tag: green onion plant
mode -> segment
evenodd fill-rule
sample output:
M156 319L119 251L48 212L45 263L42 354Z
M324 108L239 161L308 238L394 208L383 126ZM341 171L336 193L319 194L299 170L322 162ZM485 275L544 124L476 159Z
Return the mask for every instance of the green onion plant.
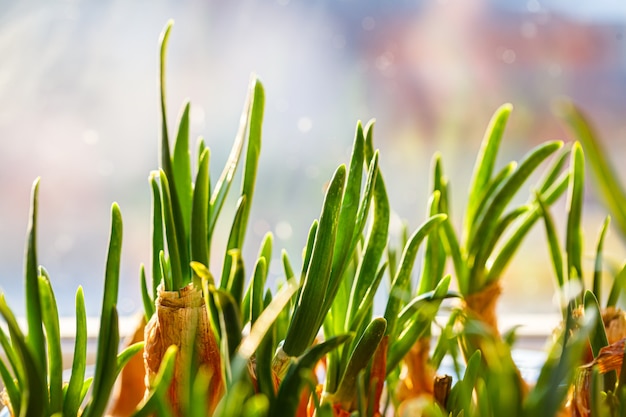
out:
M609 216L602 224L593 257L593 274L586 273L584 237L582 231L586 155L620 231L624 231L622 207L626 196L588 124L572 103L563 106L565 118L581 143L545 142L520 159L497 168L498 152L512 107L506 104L496 111L487 129L473 171L460 232L455 229L451 209L450 187L439 152L432 159L426 217L411 235L406 226L399 245L389 241L392 207L373 137L374 123L357 123L350 159L331 174L318 218L311 223L301 258L281 252L282 276L271 285L267 280L275 248L271 232L263 238L251 263L243 255L260 159L265 92L256 75L251 77L239 127L228 160L216 181L211 175L210 148L201 137L191 152L188 101L183 105L174 134L170 135L167 114L165 80L167 46L172 27L171 21L164 27L159 44L159 75L161 126L159 167L148 176L152 202L151 259L149 268L140 265L140 283L145 321L145 341L121 349L117 308L122 235L120 207L113 204L96 359L92 374L87 370L85 301L81 287L76 292L76 337L70 373L63 372L58 312L50 274L37 261L38 179L33 186L25 256L26 326L21 326L1 293L0 312L5 325L0 327L2 400L11 416L100 416L111 414L112 391L119 375L129 376L131 360L145 364L144 372L131 378L145 393L127 416L305 417L460 416L623 416L626 409L626 315L622 311L626 281L626 266L606 269L605 240L610 228ZM542 220L557 293L571 295L561 299L562 324L549 339L545 361L533 385L524 380L513 357L515 332L500 334L495 309L505 271L527 234L536 223ZM219 237L227 242L218 272L214 268L212 242ZM545 170L522 205L513 203L542 166ZM228 211L227 198L241 164L242 170L237 202ZM383 315L378 315L374 303L383 283L389 284ZM567 192L565 213L555 213L554 203ZM227 236L218 236L217 220L231 222ZM440 375L444 358L452 359L453 375ZM564 243L559 238L556 216L566 219ZM184 309L177 319L166 315Z
M142 343L135 344L119 353L119 326L116 306L117 302L122 236L122 221L120 208L114 203L111 210L111 228L108 254L106 259L105 280L96 359L93 375L89 376L86 371L87 339L87 323L83 290L79 287L76 293L76 326L74 352L69 379L64 382L61 339L57 305L50 278L46 270L37 263L37 223L39 178L33 184L25 254L26 332L22 329L3 295L0 295L0 314L4 320L8 331L0 330L0 342L5 355L0 361L0 372L10 413L14 416L103 416L116 378L129 359L144 347Z

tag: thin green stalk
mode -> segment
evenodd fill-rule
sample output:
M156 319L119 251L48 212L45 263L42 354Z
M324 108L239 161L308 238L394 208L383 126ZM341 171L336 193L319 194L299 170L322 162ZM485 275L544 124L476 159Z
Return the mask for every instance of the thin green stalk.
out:
M480 224L477 220L483 217L486 209L493 200L496 191L500 190L502 186L502 183L509 179L512 174L518 166L517 162L512 161L499 171L483 192L480 201L476 207L474 222L471 223L469 227L469 234L466 241L468 242L467 247L471 247L476 238L481 238L476 236L477 229Z
M497 109L489 123L476 160L471 182L470 181L468 204L466 208L463 236L469 237L469 232L472 227L472 222L475 216L480 197L490 181L495 164L498 151L505 127L513 107L509 104L506 104Z
M270 304L265 308L259 317L251 327L249 335L243 339L237 350L236 355L232 362L232 373L233 377L232 381L237 381L241 380L248 370L248 362L259 346L262 342L264 337L297 291L298 286L294 279L289 279L272 300ZM231 392L232 386L228 386L226 392ZM228 400L228 393L227 396L225 400Z
M245 130L238 132L242 135L242 141L247 131L247 147L242 181L240 198L238 202L236 218L233 222L228 243L228 249L236 249L241 250L243 247L253 197L261 145L261 138L262 122L264 109L265 95L263 87L254 74L251 78L249 90L252 100L249 110L246 116ZM227 277L224 275L231 269L231 260L228 256L224 258L222 280ZM234 174L239 156L237 154L237 159L232 162L236 165L232 167L232 174ZM227 192L231 179L227 179L225 192Z
M190 281L188 235L186 231L189 227L189 221L185 221L187 215L184 212L181 200L185 200L185 207L189 205L186 201L192 196L184 195L179 195L182 190L177 190L177 177L183 182L188 176L185 169L187 155L179 150L177 157L176 166L172 159L167 126L165 75L165 70L167 46L173 22L171 19L166 25L162 33L160 41L160 87L162 127L161 150L161 167L160 171L161 189L161 201L163 205L169 256L172 257L173 247L176 247L176 262L181 267L173 271L173 282L177 291ZM167 183L167 203L164 199L164 182ZM184 136L184 126L183 127L182 136ZM187 184L183 188L188 189ZM180 269L181 274L177 275Z
M209 152L207 148L200 156L193 192L193 196L191 212L191 223L192 225L190 233L191 255L191 261L199 262L206 266L209 266L208 227L209 195Z
M82 287L79 287L76 293L76 326L73 361L71 375L66 391L63 407L63 416L77 416L81 401L81 393L84 383L87 358L87 322L84 295Z
M536 388L531 391L526 398L523 405L524 416L530 417L535 416L546 417L556 415L561 408L580 365L583 351L588 346L590 334L595 324L595 320L586 320L581 323L577 323L572 316L572 310L569 309L565 322L565 327L558 340L554 343L542 368L536 384ZM593 312L586 313L585 317L593 317Z
M26 299L25 304L28 327L28 335L27 342L31 351L34 356L37 369L45 376L47 367L46 354L46 345L42 323L43 322L38 279L37 246L37 222L38 202L39 178L33 183L31 195L31 202L27 237L25 271L25 289Z
M253 325L264 309L263 294L263 290L267 276L266 258L260 257L257 262L251 283L250 304L250 314L249 318L251 325ZM248 319L244 319L246 322Z
M588 290L584 294L584 303L585 311L590 311L594 314L592 316L595 321L595 324L591 330L590 339L590 344L593 356L597 357L601 349L609 344L598 301L594 294Z
M178 124L178 130L174 146L174 152L172 158L172 172L173 176L169 177L174 184L173 188L175 188L180 207L181 223L183 227L185 237L189 237L191 221L190 213L191 215L193 195L191 167L191 158L189 148L189 118L190 104L187 100L183 105Z
M582 246L583 242L582 227L583 190L584 182L584 157L581 145L579 143L575 143L572 149L570 167L570 180L568 190L566 243L567 263L568 269L567 269L570 279L577 279L582 281Z
M142 263L140 266L140 282L141 290L142 302L144 309L144 315L146 322L151 318L155 311L155 305L154 300L148 290L147 283L147 279L145 269L145 267Z
M4 385L4 389L7 396L8 396L9 404L6 404L6 407L10 407L11 415L20 416L20 409L21 393L16 380L14 379L3 360L0 360L0 376Z
M361 184L364 161L364 135L360 121L357 126L345 189L342 201L336 240L333 252L333 260L327 293L322 306L322 312L330 309L340 287L344 274L356 245L356 237L361 235L365 223L360 221L363 215L361 210L368 210L371 199L371 191L374 172L377 168L377 161L372 161L363 199L360 201ZM325 316L320 316L319 326L321 326Z
M168 135L167 120L165 85L166 79L165 75L166 69L166 61L167 47L171 30L173 25L173 20L169 20L161 33L159 41L160 48L159 73L160 100L162 129L161 152L161 162L165 171L171 173L171 163L169 141Z
M364 297L356 304L357 306L355 313L348 330L360 335L359 330L367 321L365 320L368 315L371 316L375 294L386 270L387 265L383 264L376 273L375 278L372 282L371 285L364 294Z
M159 186L156 177L157 173L152 172L149 178L152 194L152 212L151 210L152 238L151 271L152 275L151 296L153 301L156 300L158 292L158 286L162 283L163 276L161 272L160 259L160 253L164 251L164 243L163 220L160 192Z
M556 111L563 118L572 133L582 143L590 165L600 196L604 201L616 223L622 239L626 239L626 199L626 191L621 183L614 167L609 160L609 154L601 143L596 133L584 114L572 101L565 99L560 102Z
M27 339L20 329L16 319L9 307L3 294L0 294L0 313L6 322L10 335L21 364L20 367L23 371L25 385L21 387L21 401L19 402L20 416L29 417L39 417L47 415L48 411L48 390L45 377L46 373L40 370L30 347L27 343Z
M553 268L554 267L557 284L557 289L560 290L565 286L565 277L563 269L563 261L560 244L557 234L556 227L553 219L546 204L540 195L536 193L536 198L540 208L544 221L546 233L546 238L548 241Z
M506 181L504 181L499 189L495 194L492 200L481 219L478 219L479 225L476 232L476 236L481 236L481 240L491 241L496 233L500 216L516 193L538 166L543 161L557 150L562 147L562 142L555 141L546 143L533 149ZM471 294L482 288L485 284L485 268L487 259L490 253L487 247L476 242L470 242L469 253L470 259L473 259L470 278Z
M115 379L116 363L116 358L119 340L118 316L116 307L118 294L123 227L121 213L118 205L114 203L111 209L111 228L108 252L106 263L102 307L94 376L93 389L94 395L93 399L87 406L84 413L85 417L100 417L104 411Z
M602 300L601 293L602 295L602 282L603 260L603 254L604 242L606 235L610 222L610 216L607 216L603 224L598 241L596 249L596 255L594 265L594 269L592 289L593 293L598 300Z
M236 209L229 235L223 262L222 273L220 283L220 288L225 289L231 284L229 279L232 275L231 271L232 271L234 267L232 263L233 261L232 253L241 253L241 246L239 241L239 237L241 234L241 230L246 227L243 223L247 204L247 197L244 195L237 200Z
M486 282L492 282L500 277L504 269L508 265L519 246L534 224L541 216L542 211L537 203L533 209L526 214L525 218L514 227L510 234L510 238L508 238L492 257L493 261L486 277ZM569 175L565 174L554 185L545 191L541 196L544 204L548 206L554 203L565 191L567 187Z
M400 262L400 266L393 280L384 316L387 322L387 333L393 337L396 335L396 328L397 316L400 311L410 300L411 294L405 294L403 291L410 279L419 248L424 239L440 224L448 217L444 214L438 214L430 218L419 227L409 240L403 251Z
M426 239L424 255L417 292L422 293L432 290L443 276L444 272L446 255L438 232L428 235ZM440 197L441 195L439 190L434 190L428 201L429 215L434 216L440 212Z
M161 194L161 202L163 209L164 220L171 275L172 287L166 287L165 290L170 291L178 290L184 287L188 281L188 274L185 274L183 260L180 250L184 245L184 241L178 242L179 233L177 231L177 227L174 210L172 204L172 196L170 190L170 183L165 173L162 169L160 172Z
M42 267L39 279L43 324L45 329L47 345L48 373L47 377L50 397L49 412L52 414L62 411L63 407L62 385L63 359L62 355L59 325L59 316L55 298L47 272Z
M345 328L351 328L354 319L357 313L360 302L368 291L374 291L377 289L373 285L376 279L379 265L387 245L389 228L390 212L390 208L385 184L381 172L379 171L374 187L374 194L373 198L374 208L374 212L372 224L368 236L361 262L357 269L356 278L352 286L346 317L346 321ZM366 127L366 133L365 150L366 158L371 160L374 156L373 139L373 123L369 123Z
M262 107L262 94L257 96L256 80L253 78L248 88L248 92L242 113L243 117L240 120L239 128L228 159L220 176L213 190L210 201L209 218L209 236L213 236L213 232L218 218L235 175L238 166L246 135L249 130L251 107L256 106Z
M263 86L259 80L253 75L250 82L251 86L250 89L254 91L254 97L250 111L248 126L248 137L246 155L243 177L241 187L241 195L246 197L247 204L242 215L242 225L238 240L239 244L238 248L242 248L247 227L255 186L258 167L258 162L261 149L262 126L265 102L265 94Z
M311 373L313 368L324 355L338 347L349 339L349 335L341 335L324 341L309 348L299 359L299 360L291 365L280 386L278 391L276 400L270 409L269 416L276 417L287 415L294 415L300 401L300 393L305 385L305 377L307 373Z
M356 383L357 377L362 370L364 370L367 365L371 360L376 350L386 331L386 320L383 318L376 318L369 323L359 340L356 344L354 349L351 353L347 365L337 389L336 393L332 396L333 400L342 404L344 409L348 409L355 399Z
M326 295L332 262L332 253L334 246L345 180L346 168L342 164L335 173L327 191L319 223L319 227L316 232L310 260L298 301L285 341L283 348L286 353L291 356L298 356L303 353L306 348L311 345L320 327L315 328L316 323L321 323L319 307L323 302Z
M264 237L262 242L260 248L252 279L250 281L242 302L242 316L244 324L260 313L263 307L263 289L265 286L272 254L273 236L269 231Z
M391 341L387 357L387 374L393 371L417 340L429 331L435 317L444 298L449 297L448 291L451 279L449 275L442 279L434 290L424 294L417 296L410 302L398 313L396 321L395 340Z
M0 344L9 363L11 367L13 373L13 377L11 379L15 378L15 383L19 386L24 386L26 383L24 369L22 368L18 353L11 343L8 336L4 331L2 327L0 327Z
M625 263L615 277L607 300L607 307L615 307L620 299L621 295L626 293L626 263Z

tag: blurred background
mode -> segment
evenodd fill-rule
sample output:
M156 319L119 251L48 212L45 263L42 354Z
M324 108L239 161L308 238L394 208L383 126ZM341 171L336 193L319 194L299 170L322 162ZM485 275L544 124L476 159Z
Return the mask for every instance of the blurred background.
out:
M23 256L31 183L40 175L38 259L50 272L62 315L74 315L74 293L79 284L84 287L91 316L99 313L112 201L120 203L125 225L119 310L125 316L140 310L139 265L150 262L150 207L149 172L157 168L157 147L160 127L157 82L157 49L159 33L169 18L176 20L169 44L167 75L169 122L172 129L184 99L190 98L192 139L202 135L212 149L211 174L218 177L236 132L250 73L256 71L266 87L266 105L261 158L245 257L252 259L265 232L274 232L276 258L284 247L297 264L311 221L319 215L324 187L338 164L348 162L356 121L376 118L375 145L381 149L380 163L394 211L392 244L403 221L412 232L425 218L431 155L440 151L452 188L454 222L459 225L475 155L492 112L506 101L514 105L499 161L501 167L547 139L571 140L552 110L554 100L566 94L589 114L624 177L626 81L626 3L620 1L411 0L125 1L117 0L15 1L0 1L0 286L19 315L23 312ZM552 298L554 284L540 223L506 273L500 310L505 313L558 312ZM588 184L585 211L586 252L591 253L606 212ZM623 260L624 248L611 233L606 254ZM224 242L216 242L213 268L220 268ZM563 223L564 202L552 209L556 218ZM280 262L272 262L272 277L281 278ZM530 186L520 194L526 199Z

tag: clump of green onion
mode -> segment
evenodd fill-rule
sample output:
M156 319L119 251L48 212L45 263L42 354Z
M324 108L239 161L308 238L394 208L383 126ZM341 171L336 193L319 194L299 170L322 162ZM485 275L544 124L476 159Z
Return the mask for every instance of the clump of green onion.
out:
M115 379L131 357L143 348L143 343L134 344L118 354L119 328L116 305L117 301L122 235L122 221L119 207L114 203L111 212L111 229L109 247L106 263L105 279L95 369L92 377L86 377L87 355L87 334L85 304L82 288L78 288L76 295L76 331L73 360L69 381L62 381L63 371L62 352L57 305L48 272L37 262L37 221L39 178L33 184L25 258L26 318L28 333L24 333L2 294L0 298L0 313L7 325L8 335L0 328L0 343L6 356L0 360L0 373L6 394L6 403L12 416L51 416L55 415L100 417L104 415Z

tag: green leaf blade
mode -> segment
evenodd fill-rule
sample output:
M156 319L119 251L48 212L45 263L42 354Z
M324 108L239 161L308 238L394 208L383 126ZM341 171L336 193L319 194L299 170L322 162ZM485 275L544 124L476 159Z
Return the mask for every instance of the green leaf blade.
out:
M74 344L74 351L71 375L67 388L63 406L63 416L77 416L81 401L81 392L84 384L87 356L87 322L84 296L82 287L79 287L76 293L76 330Z
M5 319L11 338L12 343L19 358L20 363L20 367L23 371L23 379L25 384L21 392L20 411L21 415L29 417L42 416L47 415L48 405L49 407L48 391L46 380L46 373L40 369L36 358L28 344L27 339L20 329L16 319L9 307L3 294L0 294L0 314Z
M179 242L179 234L177 230L169 181L165 172L161 169L160 173L161 193L161 202L163 210L165 229L165 233L167 241L167 247L171 269L172 282L173 288L165 288L169 291L182 289L188 282L188 274L185 274L184 257L181 253L186 241Z
M209 152L207 148L201 154L193 192L193 200L191 212L191 228L190 232L191 250L191 261L199 262L206 266L209 266L208 224L209 202Z
M155 300L158 293L157 289L163 278L161 273L160 258L160 253L164 251L163 215L162 211L160 191L156 177L157 173L151 173L149 178L152 194L152 212L151 210L152 240L151 267L152 278L151 293L152 300Z
M480 223L477 228L476 235L488 241L493 239L501 215L504 211L511 200L528 178L543 161L557 150L563 146L562 142L556 141L545 143L531 150L516 169L507 180L502 183L492 200L484 215L479 221ZM474 258L471 279L471 286L470 290L472 293L477 291L485 284L484 277L484 271L486 262L490 254L489 248L475 242L469 249L470 256Z
M114 379L112 377L115 373L115 361L119 340L118 320L116 307L118 294L120 270L123 227L121 213L118 205L114 203L111 210L111 228L108 252L106 263L104 289L97 349L93 385L94 400L87 408L85 417L99 417L104 410Z
M27 241L25 257L25 289L26 299L25 303L28 332L27 342L35 359L35 363L41 374L46 374L47 361L46 360L46 343L42 324L43 320L38 277L37 246L37 223L38 203L39 179L36 179L32 186L30 211L27 235Z
M326 354L335 349L348 340L351 336L345 335L332 338L313 346L306 351L298 361L291 365L280 386L276 400L272 405L269 416L275 416L294 415L300 401L300 393L305 385L305 375L311 372L316 363Z
M626 240L626 200L626 191L621 183L614 167L609 161L608 154L602 145L594 130L584 114L572 101L565 99L559 103L557 111L564 120L572 133L582 143L590 165L592 174L595 178L600 195L609 209L618 226L622 239Z
M567 215L566 244L567 261L568 269L567 271L571 278L582 280L582 255L583 245L582 222L584 175L584 157L581 145L579 143L575 143L572 149L570 168L570 180L568 190Z
M250 82L250 88L254 93L249 115L247 148L241 190L241 195L246 197L246 203L242 216L238 239L240 249L242 248L244 241L251 209L255 186L262 139L262 129L265 101L265 93L262 83L253 75Z
M172 159L172 170L174 186L179 202L182 223L184 226L185 236L189 236L190 223L191 221L190 216L192 205L192 198L193 194L192 187L191 164L191 159L189 147L189 120L190 104L187 100L184 105L179 119L177 136L174 145L174 153Z
M404 249L401 257L400 266L392 283L389 300L385 312L384 316L387 322L387 333L391 336L395 335L395 327L398 314L402 308L409 300L410 294L406 294L402 291L406 286L406 282L410 279L419 248L424 239L439 225L447 219L446 214L438 214L431 217L421 225L411 237Z
M482 142L476 161L469 189L469 197L465 215L464 235L468 237L477 208L479 197L490 180L494 168L497 155L507 121L513 108L511 104L505 104L496 110L490 121Z
M48 381L50 400L49 410L52 414L63 411L63 391L62 387L63 383L62 377L63 369L63 358L61 346L58 310L53 290L46 272L42 270L42 274L39 278L43 323L46 332L48 367L48 373L47 377Z
M346 174L346 167L342 164L336 171L326 193L318 227L316 228L313 246L305 276L303 285L299 295L298 303L291 322L284 345L285 352L291 356L299 356L313 341L320 327L326 312L322 312L318 309L323 303L326 296L332 263L332 253L334 246Z

